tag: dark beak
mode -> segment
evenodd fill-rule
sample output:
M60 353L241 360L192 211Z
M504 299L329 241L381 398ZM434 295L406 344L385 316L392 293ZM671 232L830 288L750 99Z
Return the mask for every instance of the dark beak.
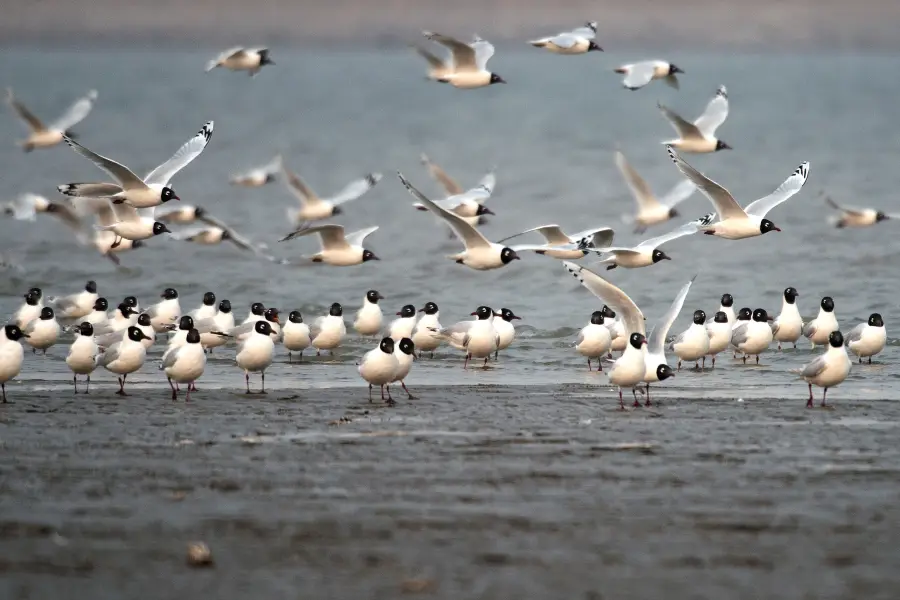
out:
M491 210L485 206L482 205L482 214L485 215L495 215L495 213Z
M381 300L385 299L385 298L382 294L378 293L376 297Z
M498 76L497 79L497 83L507 84L505 83L507 83L502 77Z
M470 316L476 316L477 314L476 312L472 312L471 314L470 312Z
M176 200L177 201L181 201L180 197L174 194L173 195L172 199Z
M163 225L163 232L168 233L172 233L170 229L165 225Z
M22 337L26 338L30 338L30 335L23 332L21 333Z
M425 312L425 308L421 308L423 309L419 309L418 312Z
M732 147L726 143L723 142L722 145L722 149L732 150Z
M376 260L380 261L380 258L373 254L370 256L370 260Z
M158 297L165 298L165 293L163 293Z
M672 72L677 74L678 73L685 73L682 69L674 65L673 64Z
M397 316L401 316L401 312L398 311L396 314ZM472 313L473 315L476 313Z
M774 227L773 231L781 232L782 230L778 227Z
M511 319L516 320L521 320L521 317L517 316L516 317L515 315L511 317Z

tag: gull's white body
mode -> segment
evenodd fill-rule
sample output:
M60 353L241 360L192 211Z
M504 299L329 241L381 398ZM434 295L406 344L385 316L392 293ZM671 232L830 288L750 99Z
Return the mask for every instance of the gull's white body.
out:
M314 323L314 336L311 341L311 345L318 350L332 350L338 347L341 343L346 334L346 327L342 317L327 315L316 319Z
M706 355L713 357L727 349L731 342L732 328L732 324L728 322L724 323L718 323L713 320L706 323L706 329L708 337L708 349Z
M709 353L710 342L709 335L705 324L692 323L690 327L677 337L675 342L672 343L671 348L678 358L683 361L696 361Z
M847 346L853 354L861 358L865 358L873 356L881 352L884 348L886 344L886 328L883 326L878 327L870 325L867 323L862 323L853 329L848 335L848 341Z
M7 338L4 327L0 327L0 383L5 383L17 376L20 372L24 357L24 350L22 344L18 341L14 341Z
M142 343L133 341L126 335L122 340L106 349L97 359L98 366L102 366L109 371L119 375L126 375L134 372L138 370L143 366L146 356L146 349Z
M74 374L87 375L91 374L95 369L97 365L96 358L100 353L99 348L93 336L85 336L79 335L70 346L69 351L65 360L67 365Z
M310 329L306 323L295 323L289 320L285 322L282 331L283 338L282 341L284 348L292 352L301 352L311 346Z
M795 343L802 336L803 321L796 303L790 303L784 298L782 308L780 313L773 322L772 327L775 341L780 342L784 342Z
M420 352L432 352L440 346L441 339L433 330L442 330L439 320L439 313L434 314L425 314L418 320L412 333L412 339L416 349Z
M376 303L370 302L368 298L364 298L363 305L356 314L355 320L353 324L353 328L358 334L366 336L378 334L382 330L383 322L383 314L380 306Z
M827 344L830 333L839 329L839 324L836 318L834 311L826 311L821 308L816 318L806 324L803 329L804 336L808 338L813 346Z
M365 381L372 385L385 385L394 381L394 376L398 371L399 365L398 360L395 354L383 352L380 347L369 351L364 356L358 368L358 371Z
M578 352L588 358L599 358L606 354L610 349L612 340L609 328L604 324L595 324L591 323L581 329L575 346Z
M39 350L46 350L57 342L60 334L60 326L55 318L47 319L42 319L38 318L30 322L23 330L28 336L25 340L32 348Z

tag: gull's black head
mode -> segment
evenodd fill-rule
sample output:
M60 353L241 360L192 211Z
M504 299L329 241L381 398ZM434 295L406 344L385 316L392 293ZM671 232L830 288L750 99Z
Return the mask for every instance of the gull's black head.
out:
M52 308L48 307L43 307L40 314L40 320L50 320L54 318L54 312Z
M216 295L212 292L206 292L203 297L203 305L207 306L211 306L215 305L216 301Z
M394 340L390 337L386 337L381 340L379 346L380 350L386 354L393 354L394 350Z
M280 323L279 318L279 309L271 307L265 311L264 316L267 321L276 323Z
M161 194L160 198L162 203L164 203L173 200L181 200L175 193L173 189L169 187L165 187L161 189Z
M258 51L260 58L260 66L267 65L275 65L275 62L271 59L270 55L270 51L267 49L263 49Z
M740 309L737 316L737 320L743 321L747 321L751 320L753 312L749 307L745 307Z
M652 262L657 263L662 260L671 260L671 258L659 249L655 249L652 253Z
M413 355L415 348L414 342L409 337L405 337L400 340L399 344L399 348L401 352L407 355Z
M706 320L706 315L705 311L701 310L695 310L693 317L693 324L703 325Z
M142 247L145 245L143 241L137 240L132 242L131 249L137 249Z
M43 296L42 289L37 287L33 287L29 289L28 293L33 295L36 296L37 300L40 300Z
M194 327L194 322L192 317L188 315L180 317L179 324L179 329L182 330L188 331Z
M265 307L262 303L256 302L251 305L251 314L258 316L263 316L265 311Z
M330 307L329 312L329 316L342 317L343 311L341 304L337 303L333 303Z
M173 300L178 298L178 292L173 288L166 288L161 295L162 298L166 300Z
M414 305L409 304L403 306L400 311L395 313L402 318L414 318L417 312Z
M642 345L647 343L646 337L642 334L635 332L630 335L629 342L630 346L636 349L641 349Z
M24 297L27 305L35 306L40 302L40 297L32 292L27 292Z
M479 306L475 312L471 313L473 316L477 316L478 320L484 320L492 318L494 314L494 310L489 307L485 306Z
M727 293L722 295L721 300L721 306L727 308L733 306L734 302L733 296Z
M438 305L433 302L427 302L423 308L418 312L423 312L427 315L431 315L438 314L439 310Z
M222 230L221 239L222 241L226 241L232 239L232 235L230 231L228 230Z
M257 333L267 336L272 335L273 331L268 321L264 320L260 320L255 323L254 328Z
M875 327L883 327L884 323L882 317L879 313L872 313L868 320L868 325Z
M491 215L496 215L493 211L484 205L483 204L479 204L476 210L476 216Z
M775 231L779 232L782 230L777 226L770 220L763 218L760 223L760 227L761 235L771 231Z
M733 149L728 144L721 140L718 140L716 146L715 151L728 150Z
M366 294L366 300L373 304L377 304L379 300L384 299L384 296L379 293L378 291L374 290L369 290Z
M107 311L109 306L108 302L106 298L101 297L96 300L93 306L93 311Z
M820 305L821 309L827 312L833 312L835 307L833 299L828 296L826 296L821 299Z
M671 219L676 218L680 216L680 213L675 208L671 208L669 211L668 216Z
M590 320L590 324L601 325L604 323L604 315L602 310L592 312Z
M332 209L332 216L340 215L343 213L343 209L341 207L337 206Z
M500 313L503 320L509 322L513 320L521 320L521 317L515 315L511 309L506 308L502 308Z
M153 235L159 235L165 233L171 233L171 232L164 223L156 221L158 222L154 222L152 230Z
M127 305L126 303L122 302L116 307L124 318L128 318L132 315L136 313L133 307Z
M88 322L84 322L79 325L78 330L80 335L88 337L93 336L94 330L92 324Z
M521 259L516 252L510 248L504 247L501 251L500 257L503 264L507 264L514 260Z
M880 222L891 218L883 212L881 211L877 211L876 214L876 222Z
M219 304L219 312L227 314L231 312L232 308L230 301L227 299L223 299Z
M506 82L501 76L496 73L491 73L490 82L490 84L494 84L501 83L505 84Z
M187 343L192 344L196 344L200 343L200 334L197 329L191 328L186 337Z
M367 249L364 249L362 255L362 262L367 262L373 260L380 260L373 252Z
M843 336L841 332L836 330L832 332L829 336L829 343L832 347L839 348L843 346L844 340Z
M661 381L671 377L675 377L675 372L669 365L665 364L661 364L657 366L656 372L657 378Z
M130 308L136 308L138 305L137 297L133 296L127 296L123 299L122 303Z
M596 51L603 51L602 47L599 46L595 41L591 40L589 42L588 48L587 52Z
M297 324L303 323L302 315L299 310L294 310L289 313L289 322Z
M143 333L138 327L134 326L130 326L127 331L128 339L134 342L140 342L145 339L152 339Z
M601 312L602 312L604 317L609 318L613 318L613 320L616 316L616 313L610 308L606 305L605 304L602 308Z
M768 315L766 310L759 308L754 310L752 316L753 321L757 322L764 323L768 321Z
M684 71L680 68L674 64L670 63L669 68L669 75L673 74L684 73Z
M714 316L714 322L717 323L728 323L728 318L726 314L722 311L717 311Z
M147 327L151 326L152 320L149 314L143 313L138 317L137 324L143 327Z
M95 281L91 280L88 280L85 286L85 291L92 294L97 292L97 285Z
M796 299L799 295L798 291L793 287L789 287L784 290L783 295L785 301L789 304L794 304Z
M5 326L5 335L7 339L13 341L17 341L21 339L26 336L18 326L14 324L9 324Z
M206 216L206 210L200 207L194 207L193 210L194 214L194 218L198 219L202 218Z

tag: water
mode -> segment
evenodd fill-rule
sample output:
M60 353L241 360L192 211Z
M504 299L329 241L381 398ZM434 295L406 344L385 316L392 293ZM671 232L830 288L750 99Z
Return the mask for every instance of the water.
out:
M14 404L4 410L11 464L4 467L1 501L15 557L0 564L12 577L10 590L47 591L91 574L77 589L96 597L177 571L171 589L216 584L223 599L252 584L272 598L305 589L315 595L393 597L408 578L425 577L440 597L506 597L532 589L534 595L594 598L624 590L681 597L755 597L762 581L769 596L884 596L894 574L896 472L895 452L896 346L893 342L872 366L855 366L847 382L828 394L836 410L804 412L806 386L789 372L811 359L807 348L765 354L760 368L723 360L714 372L682 373L656 391L663 407L618 415L604 377L589 373L570 343L599 303L550 258L531 256L498 271L478 273L443 258L459 247L430 216L416 211L394 174L399 169L426 192L438 193L417 160L423 150L467 186L496 164L499 185L490 205L498 214L483 231L493 239L554 221L569 230L610 224L623 244L640 240L619 219L633 204L611 158L617 144L657 191L680 180L659 142L673 133L654 105L658 99L692 120L722 82L728 86L732 113L718 133L736 150L687 159L746 202L771 192L804 159L812 163L807 188L770 215L785 231L735 243L696 235L665 246L673 260L649 268L606 273L641 306L650 323L664 312L683 283L699 274L672 335L686 328L695 307L713 313L723 292L731 292L739 305L779 310L783 288L798 288L802 315L814 316L820 296L832 295L844 331L878 310L891 330L896 290L893 265L900 248L891 222L864 231L839 231L828 226L820 190L843 202L894 210L893 121L897 57L681 55L672 58L688 72L678 93L658 84L632 94L621 89L612 67L635 56L560 57L501 49L491 65L511 84L468 93L424 82L420 62L406 51L323 53L310 49L278 52L278 65L257 77L201 70L210 53L6 51L0 76L40 116L51 119L88 88L101 92L95 110L77 129L85 145L145 172L166 158L208 119L217 121L209 149L173 182L184 201L202 206L285 258L315 252L314 239L275 244L288 229L283 210L294 200L280 184L250 190L229 187L227 176L279 153L323 195L372 169L385 172L385 180L336 220L350 229L381 225L368 244L384 260L350 268L276 266L224 246L211 249L159 239L121 258L127 269L117 270L46 217L32 224L0 220L0 251L25 267L0 277L0 313L12 313L28 286L39 285L49 294L73 293L90 277L113 300L134 292L147 305L167 286L179 288L185 308L194 308L208 289L233 302L241 319L252 301L302 311L309 321L335 300L344 304L349 322L368 288L383 292L385 312L436 300L445 325L466 318L477 305L507 306L524 317L517 341L491 371L464 371L455 352L417 363L407 383L424 399L372 417L354 364L371 343L353 339L337 356L272 366L267 376L270 397L246 399L229 351L217 351L191 407L169 405L164 378L150 364L132 378L135 399L112 400L112 376L98 372L92 398L72 400L62 346L45 358L28 356L22 376L7 387ZM53 197L58 183L102 179L100 171L63 146L26 155L11 143L24 132L9 114L0 120L3 194L31 191ZM205 536L225 568L195 579L181 571L184 542ZM699 193L681 207L688 219L712 210ZM346 413L355 420L344 427L327 425ZM649 444L620 453L617 444ZM184 503L169 497L187 489Z

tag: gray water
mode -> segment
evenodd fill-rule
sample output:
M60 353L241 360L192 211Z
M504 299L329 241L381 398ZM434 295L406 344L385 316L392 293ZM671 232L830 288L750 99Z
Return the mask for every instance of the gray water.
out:
M884 597L897 571L891 497L896 497L896 344L829 393L834 411L804 411L806 386L790 373L813 356L806 347L765 354L759 368L723 360L715 371L683 372L657 389L661 407L618 414L604 376L589 372L570 343L599 303L552 259L530 255L502 270L478 273L443 258L459 247L429 215L413 210L394 173L399 169L425 192L439 192L417 161L424 150L466 187L496 164L498 184L485 234L495 239L548 222L573 230L610 224L622 244L640 241L620 219L633 203L611 159L617 145L657 191L665 190L680 178L659 143L673 133L654 105L659 100L693 120L721 83L728 86L732 112L718 134L736 150L687 159L746 203L772 191L804 159L812 163L805 190L769 215L784 231L737 243L693 235L665 246L673 260L644 269L607 272L655 321L685 282L698 274L672 335L686 328L695 307L713 313L723 292L733 293L737 305L779 310L784 287L798 288L802 314L814 316L820 296L832 295L844 331L878 310L891 331L896 285L892 267L900 249L891 221L861 232L832 229L819 191L841 202L894 210L894 120L898 58L864 56L672 56L686 71L680 92L655 84L633 94L621 89L612 67L635 56L561 57L500 49L491 64L510 84L466 93L423 81L421 62L406 52L279 51L276 66L257 77L201 70L210 53L5 51L0 76L39 115L50 119L90 87L101 92L93 113L76 128L84 145L145 172L164 160L208 119L217 121L210 147L173 182L184 202L202 206L284 258L314 253L314 239L275 244L287 230L284 209L295 201L279 182L257 190L229 187L227 176L279 153L323 195L370 170L383 171L385 180L336 220L351 229L380 225L368 244L383 260L351 268L278 266L224 246L209 248L156 239L114 267L47 217L30 224L0 219L0 252L23 266L0 277L0 313L11 313L32 284L49 294L72 293L92 277L111 300L135 293L146 306L167 286L177 287L187 310L209 289L233 302L241 319L251 302L302 310L308 321L336 300L345 306L348 323L368 288L382 291L386 313L434 300L446 325L468 316L477 305L507 306L523 316L517 340L491 371L462 371L461 357L447 350L417 363L407 383L423 398L389 412L369 406L354 363L373 343L352 338L338 354L288 366L282 354L267 374L268 399L239 395L244 381L226 349L216 351L191 406L170 405L165 381L152 362L128 380L137 397L113 401L113 376L97 372L91 398L72 398L63 345L43 357L29 355L4 411L2 440L12 459L3 469L0 499L12 557L0 565L11 577L8 589L39 597L77 581L94 598L164 577L160 593L216 587L217 597L264 596L394 597L405 578L425 577L440 597L660 597L788 597ZM102 179L100 171L64 146L25 155L12 144L24 131L8 113L0 121L3 194L34 192L54 197L56 184ZM181 571L184 543L206 537L223 567L197 580ZM712 208L699 193L680 207L687 219ZM327 424L347 413L354 422L337 428ZM618 443L639 446L620 455Z

